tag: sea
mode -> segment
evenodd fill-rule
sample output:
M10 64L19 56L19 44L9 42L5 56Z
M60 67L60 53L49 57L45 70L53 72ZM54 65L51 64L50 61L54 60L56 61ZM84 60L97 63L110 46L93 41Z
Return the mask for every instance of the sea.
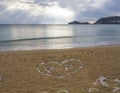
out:
M120 44L120 25L0 25L0 51L14 51L31 50L56 49L64 49L71 48L88 47L93 47L100 46L111 45Z

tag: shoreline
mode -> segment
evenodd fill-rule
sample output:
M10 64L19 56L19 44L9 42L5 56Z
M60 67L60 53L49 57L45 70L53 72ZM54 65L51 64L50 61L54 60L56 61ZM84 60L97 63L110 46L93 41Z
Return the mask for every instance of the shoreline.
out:
M106 47L111 47L120 46L120 44L112 44L108 45L99 45L93 46L89 46L75 47L68 48L54 49L33 49L29 50L31 49L25 50L2 50L4 51L0 50L0 53L9 52L21 52L34 51L46 51L59 50L64 50L77 49L82 49L89 48L93 48Z
M110 46L101 46L97 47L81 48L64 49L44 50L38 50L22 51L18 51L0 52L0 92L3 93L59 93L58 91L66 90L70 93L89 93L89 89L91 88L95 88L101 93L111 93L114 89L114 87L120 87L120 85L115 82L115 80L120 80L120 45L114 45ZM105 81L109 86L110 87L106 87L101 84L98 83L98 84L94 86L93 83L100 77L105 77L106 81ZM51 69L47 67L52 66L54 67ZM64 76L63 78L59 78L57 77L62 77L60 76ZM63 70L64 67L68 67L64 69ZM53 72L50 71L53 70Z

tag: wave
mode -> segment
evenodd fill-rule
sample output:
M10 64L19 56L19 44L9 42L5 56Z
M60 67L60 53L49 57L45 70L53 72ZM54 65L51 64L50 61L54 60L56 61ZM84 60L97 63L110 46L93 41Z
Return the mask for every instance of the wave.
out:
M28 41L35 40L39 40L52 39L60 39L64 38L62 39L69 38L73 38L86 37L102 37L100 36L105 37L112 37L114 35L91 35L85 36L87 35L83 36L84 35L80 36L67 36L53 37L47 37L33 38L27 38L17 39L5 40L1 40L0 43L5 42L11 42L24 41Z
M34 38L28 38L18 39L8 40L4 40L0 41L1 42L8 42L21 41L26 41L29 40L27 41L32 40L38 40L42 39L40 40L45 39L56 39L63 38L67 38L80 37L78 36L62 36L58 37L46 37Z

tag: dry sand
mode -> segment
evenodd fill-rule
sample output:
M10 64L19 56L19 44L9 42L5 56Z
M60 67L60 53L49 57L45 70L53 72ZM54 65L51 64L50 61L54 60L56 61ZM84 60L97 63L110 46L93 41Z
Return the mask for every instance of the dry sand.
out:
M0 93L56 93L61 90L66 90L70 93L88 93L89 88L94 87L92 83L96 81L100 76L105 76L109 80L108 82L110 85L109 89L99 85L95 87L95 88L99 89L99 93L112 93L113 87L120 87L120 85L114 84L113 80L117 78L120 79L120 47L119 45L117 46L108 46L89 48L78 48L72 49L52 50L46 50L30 51L26 51L6 52L0 52L0 75L1 79L0 80ZM37 65L43 62L53 62L51 61L61 62L65 60L72 59L70 58L79 59L80 59L83 64L83 68L81 69L77 72L69 75L63 78L58 78L50 76L45 75L38 72L36 68Z

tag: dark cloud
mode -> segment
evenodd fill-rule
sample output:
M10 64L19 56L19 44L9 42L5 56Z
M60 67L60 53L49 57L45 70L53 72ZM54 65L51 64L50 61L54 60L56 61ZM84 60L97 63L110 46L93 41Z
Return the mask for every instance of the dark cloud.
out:
M80 13L77 13L76 15L76 19L80 20L81 21L85 21L96 20L102 17L114 16L118 16L116 15L120 14L120 5L119 7L120 0L110 0L108 1L103 5L98 8L94 8L90 6L87 7L87 10Z

